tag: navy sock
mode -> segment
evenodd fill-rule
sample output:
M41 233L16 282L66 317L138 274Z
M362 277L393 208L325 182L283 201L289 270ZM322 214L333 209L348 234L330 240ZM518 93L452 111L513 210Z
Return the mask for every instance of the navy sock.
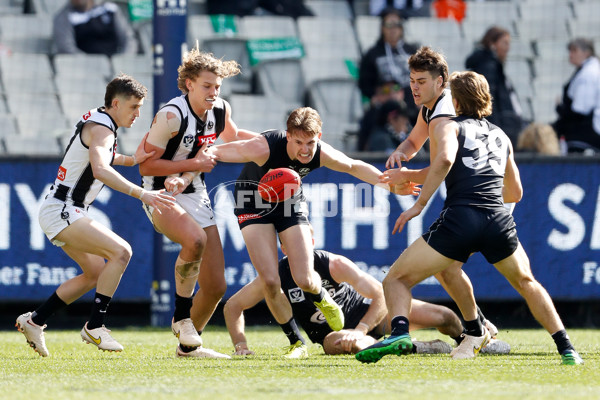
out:
M409 333L409 323L408 318L407 318L403 316L396 316L392 319L391 324L392 331L391 332L391 336L399 336L404 335Z
M175 293L175 307L173 320L176 322L190 317L190 310L192 306L193 301L193 297L183 297Z
M565 351L570 350L575 350L566 331L567 330L562 329L552 335L551 335L557 347L559 354L564 354Z
M94 305L93 305L91 314L87 324L88 329L95 329L101 327L104 323L107 310L111 297L98 293L96 293L94 300Z
M58 311L66 307L68 305L61 299L60 299L55 291L40 307L33 312L32 317L32 321L36 324L42 326L45 324L48 318Z
M305 292L307 296L313 302L319 302L324 298L325 294L326 293L324 288L322 286L321 289L319 293L315 294L307 292Z
M287 337L291 345L293 345L299 340L304 344L306 344L305 340L300 332L296 322L293 316L288 322L280 325L280 326Z
M484 332L483 326L479 318L474 319L476 320L469 321L465 321L465 331L464 333L471 336L481 336L485 333Z

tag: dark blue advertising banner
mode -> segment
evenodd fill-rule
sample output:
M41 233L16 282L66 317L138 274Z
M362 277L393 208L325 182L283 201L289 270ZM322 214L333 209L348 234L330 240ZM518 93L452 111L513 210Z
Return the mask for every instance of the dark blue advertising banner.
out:
M46 299L64 281L81 273L79 266L59 248L50 243L38 225L38 209L56 175L60 161L0 161L0 256L0 301L13 300L22 301ZM92 218L108 227L126 240L132 245L134 254L115 295L115 300L148 301L153 277L154 256L152 243L153 239L153 230L138 200L105 187L88 211ZM140 178L137 168L118 167L119 172L133 182L139 182ZM92 299L93 290L83 298Z
M519 163L525 196L514 211L519 237L529 256L534 274L554 299L569 300L600 299L600 177L597 164L566 163ZM402 233L390 235L396 218L416 201L414 197L392 195L382 189L376 189L350 176L322 168L311 173L304 179L304 188L309 200L310 218L314 228L316 246L349 257L362 268L381 280L397 256L414 240L419 237L438 216L445 196L443 188L437 192L428 206L421 215L408 223ZM50 295L61 282L79 273L79 267L59 249L51 244L40 230L37 220L37 209L49 184L55 177L58 161L14 161L0 161L0 301L41 300ZM119 234L133 246L133 257L115 295L115 301L152 301L163 306L165 314L170 310L173 294L173 265L180 247L156 234L143 212L139 201L105 187L91 209L91 216ZM254 278L256 273L248 257L233 211L233 182L242 166L233 164L220 164L206 178L224 248L226 264L227 297ZM473 282L476 298L483 300L519 299L519 295L494 268L479 255L474 255L463 267ZM449 298L434 277L414 287L413 294L418 298L435 300ZM120 167L119 171L132 181L139 181L138 169ZM154 275L157 270L164 271L160 277ZM383 168L383 163L375 163L378 168ZM160 326L166 321L154 321Z

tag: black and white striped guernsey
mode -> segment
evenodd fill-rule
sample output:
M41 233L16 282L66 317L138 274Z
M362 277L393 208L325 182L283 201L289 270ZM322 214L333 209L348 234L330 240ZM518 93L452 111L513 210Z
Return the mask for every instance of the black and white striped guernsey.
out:
M109 149L112 154L110 165L114 162L117 144L117 124L106 112L103 106L84 114L75 126L74 131L66 150L58 171L56 179L50 190L50 195L57 199L81 208L86 208L93 202L104 185L100 180L94 178L89 156L89 147L83 143L81 133L86 123L91 122L108 127L113 133L114 139Z
M206 143L210 146L215 142L225 127L226 110L228 103L221 98L217 98L213 108L207 111L205 121L199 118L192 109L187 95L182 95L171 100L160 109L176 113L181 121L180 129L177 134L169 140L161 159L176 161L190 159L196 156L202 145ZM163 189L166 176L143 176L143 187L148 190L158 190ZM184 193L192 193L205 190L204 175L200 173L185 190Z

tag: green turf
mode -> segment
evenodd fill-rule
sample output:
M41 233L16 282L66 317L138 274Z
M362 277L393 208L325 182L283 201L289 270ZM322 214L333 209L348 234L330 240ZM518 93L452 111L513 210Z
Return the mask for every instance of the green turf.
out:
M259 354L251 358L238 358L230 360L178 359L174 356L176 340L168 329L116 329L111 333L126 349L121 353L105 353L81 342L78 331L47 330L46 339L51 356L41 358L28 347L23 336L15 330L0 332L0 398L13 400L74 399L186 399L312 399L439 399L600 399L600 330L569 330L570 337L585 361L583 366L562 366L551 338L542 330L517 330L501 331L499 337L512 345L511 354L506 356L480 356L474 360L453 361L448 355L387 356L375 364L363 365L350 356L324 356L319 345L310 345L311 358L304 360L285 360L281 358L286 341L278 328L250 327L248 333L249 346ZM233 350L228 335L223 328L209 327L203 336L206 346L229 354ZM442 337L435 331L417 331L412 336L424 340Z

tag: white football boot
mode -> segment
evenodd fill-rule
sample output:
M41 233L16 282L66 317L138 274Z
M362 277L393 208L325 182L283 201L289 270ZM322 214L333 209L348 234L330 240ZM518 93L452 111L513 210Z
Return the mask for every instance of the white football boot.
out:
M34 323L31 318L33 312L27 312L18 317L15 325L20 332L24 334L29 345L42 357L47 357L49 353L45 343L45 336L44 329L48 326L46 325L40 326Z
M108 351L119 352L123 350L123 346L120 344L109 334L110 330L103 325L101 327L93 329L87 329L87 321L80 333L82 340L88 344L92 344L98 347L99 350Z

